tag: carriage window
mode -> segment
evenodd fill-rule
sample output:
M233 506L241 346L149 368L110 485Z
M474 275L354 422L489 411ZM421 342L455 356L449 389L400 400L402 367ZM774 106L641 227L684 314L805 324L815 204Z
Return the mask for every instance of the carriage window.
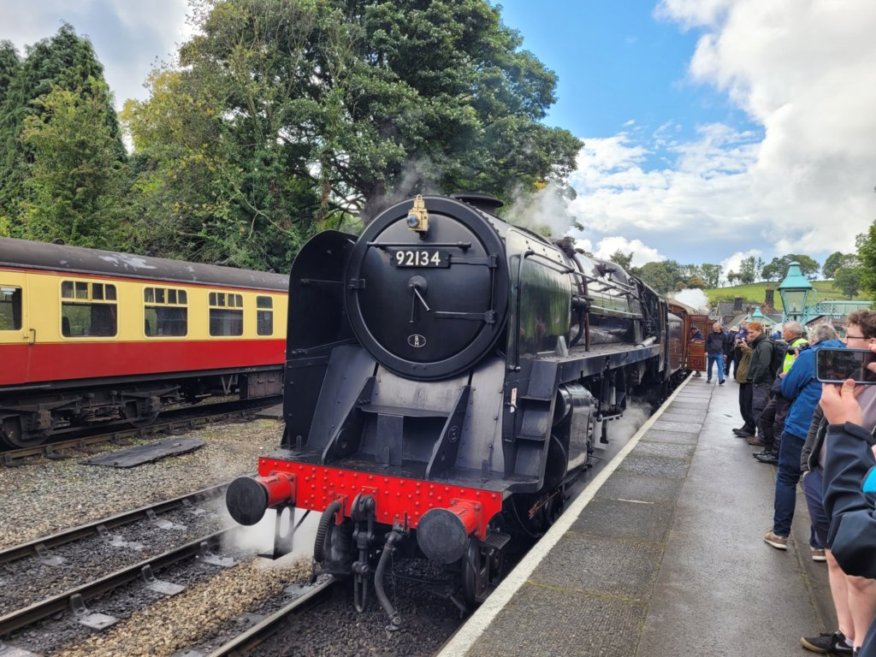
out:
M8 287L0 285L0 331L20 330L22 326L22 290L18 287Z
M210 336L239 336L243 334L243 300L241 294L218 292L211 292L209 296L210 308Z
M149 337L162 337L183 336L187 335L187 320L186 295L183 290L150 287L144 289L144 327L145 335Z
M103 283L92 283L80 281L63 281L61 285L62 306L61 311L61 332L64 337L110 337L117 335L117 310L115 285Z
M273 335L273 309L272 298L267 296L257 296L257 335Z

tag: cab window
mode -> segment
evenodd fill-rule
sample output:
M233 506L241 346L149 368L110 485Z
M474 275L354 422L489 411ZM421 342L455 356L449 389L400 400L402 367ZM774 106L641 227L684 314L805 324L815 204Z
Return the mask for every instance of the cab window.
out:
M0 283L0 331L20 330L22 327L22 291L20 287L5 286Z
M257 296L257 334L261 336L268 336L273 335L273 309L272 298L267 296Z
M187 336L187 294L185 290L170 288L146 287L144 291L144 330L147 337Z
M209 328L211 336L239 336L243 334L243 299L241 294L222 292L209 292Z
M117 335L117 303L116 288L114 284L79 281L62 281L61 333L65 337L111 337Z

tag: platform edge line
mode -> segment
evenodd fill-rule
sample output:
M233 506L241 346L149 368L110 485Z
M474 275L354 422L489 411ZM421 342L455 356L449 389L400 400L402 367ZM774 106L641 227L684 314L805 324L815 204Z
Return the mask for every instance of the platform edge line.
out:
M529 578L542 559L558 542L592 500L602 486L671 404L692 378L692 373L678 387L655 414L650 417L630 439L627 443L574 501L545 535L529 552L435 657L461 657L467 654L476 641L507 603Z

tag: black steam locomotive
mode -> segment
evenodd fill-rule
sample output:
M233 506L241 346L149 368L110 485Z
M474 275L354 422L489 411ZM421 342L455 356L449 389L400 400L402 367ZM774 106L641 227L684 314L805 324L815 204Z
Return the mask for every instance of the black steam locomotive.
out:
M607 422L622 415L631 397L659 402L680 376L682 321L654 291L613 263L597 260L500 220L494 213L501 203L482 194L451 197L418 197L393 206L376 217L359 237L331 231L319 234L303 247L292 267L284 399L285 430L280 453L260 459L258 478L238 478L227 491L227 506L234 519L245 525L258 523L267 508L295 507L323 512L313 554L324 570L355 576L356 604L361 608L372 575L377 595L395 625L399 620L383 592L383 573L389 554L402 539L458 576L458 591L468 604L480 603L498 579L505 548L516 535L538 536L562 510L564 485L590 461L596 441L607 442Z

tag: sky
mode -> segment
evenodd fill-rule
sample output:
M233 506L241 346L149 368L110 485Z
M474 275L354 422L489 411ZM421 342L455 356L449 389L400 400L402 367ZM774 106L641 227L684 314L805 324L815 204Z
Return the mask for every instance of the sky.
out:
M876 15L876 2L867 0L503 0L502 23L520 33L524 47L558 75L557 98L544 123L568 129L583 142L570 182L578 194L567 209L586 230L572 232L582 246L605 258L618 250L633 254L633 265L670 258L683 264L716 263L735 271L743 258L753 255L768 260L789 253L806 253L821 262L833 251L854 252L854 238L876 220ZM172 61L177 47L192 35L185 0L30 0L0 0L0 39L10 39L23 54L25 46L56 32L64 20L92 40L119 108L127 98L146 98L145 78L158 61Z

